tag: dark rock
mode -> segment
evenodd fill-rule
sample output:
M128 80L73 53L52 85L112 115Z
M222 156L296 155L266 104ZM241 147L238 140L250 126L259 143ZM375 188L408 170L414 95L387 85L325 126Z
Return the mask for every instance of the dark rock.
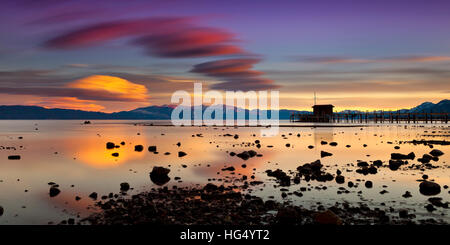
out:
M119 153L112 153L111 155L115 157L118 157L119 155Z
M178 157L183 157L187 155L188 154L182 151L179 151L178 153Z
M335 177L335 179L338 184L342 184L345 183L345 177L341 175L339 175Z
M21 156L19 155L10 155L9 157L8 155L8 160L20 160L21 158Z
M365 187L368 188L372 188L373 186L373 185L372 181L366 181L365 183Z
M411 193L408 191L406 191L402 196L402 197L407 198L408 198L412 197Z
M436 210L432 204L429 204L424 207L426 208L428 212L432 212Z
M436 195L440 193L441 189L440 185L436 183L429 181L422 181L419 186L419 190L421 194L426 195Z
M243 152L236 155L236 156L244 160L248 160L250 157L250 156L249 152L245 151Z
M374 166L381 167L382 165L382 161L380 160L375 160L373 163Z
M157 150L157 146L149 146L148 149L149 152L156 152Z
M339 216L338 216L333 212L331 210L327 209L326 211L320 213L316 213L314 216L314 222L318 224L325 225L341 225L342 223L342 221Z
M61 191L56 187L52 186L49 191L49 193L50 197L54 197L58 195Z
M336 142L330 142L329 145L332 146L336 146L339 144Z
M321 151L321 158L328 157L326 156L331 156L334 154L325 151Z
M235 171L235 169L232 165L231 167L223 168L222 171Z
M129 183L124 182L120 184L120 190L124 192L128 191L130 188L130 187Z
M359 167L366 167L370 165L366 162L364 161L362 162L358 162L357 165Z
M389 160L389 168L394 171L399 169L399 167L403 165L404 163L405 165L405 162L401 160Z
M169 183L170 178L168 175L168 174L170 171L171 170L163 167L161 167L155 166L150 174L150 178L155 184L160 185L160 186L166 184L168 181Z
M0 207L0 215L1 217L4 213L4 209L1 205Z
M90 198L94 200L96 200L98 196L99 195L95 192L93 192L89 195L89 199Z
M404 209L403 209L399 211L399 217L402 218L408 218L408 211Z
M443 152L437 149L433 149L429 154L435 157L438 157L444 154Z
M143 145L135 145L134 150L138 152L144 151L142 150L144 149Z
M81 200L81 197L77 196L75 198L76 202L77 201Z
M208 185L207 183L203 189L204 190L209 192L218 190L218 187L215 185L211 183L208 183Z
M106 145L106 149L114 149L115 148L115 144L112 142L107 142Z
M409 159L410 160L414 160L415 156L416 155L412 152L408 154L407 155L399 153L391 153L391 159L396 160L405 160Z

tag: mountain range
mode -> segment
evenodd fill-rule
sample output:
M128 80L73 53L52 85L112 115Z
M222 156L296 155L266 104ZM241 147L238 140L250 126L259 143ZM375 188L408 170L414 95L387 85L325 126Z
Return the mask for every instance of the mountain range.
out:
M136 119L147 120L169 120L174 107L169 105L159 106L152 106L134 109L134 110L109 113L67 109L47 108L36 106L10 105L4 105L0 107L0 119L4 120L9 119L35 120L44 119L66 120L71 119L89 120L100 119L132 120ZM441 112L450 113L450 100L445 99L435 104L431 102L425 102L415 107L408 109L403 109L397 111L401 112ZM278 111L280 120L287 120L292 112L307 114L313 113L309 111L302 111L282 109ZM244 110L247 120L250 114L258 114L259 110L248 110L234 107L235 117L236 118L237 112ZM359 111L345 111L348 112L353 112L357 113ZM270 119L270 110L268 113ZM205 110L206 106L201 109Z

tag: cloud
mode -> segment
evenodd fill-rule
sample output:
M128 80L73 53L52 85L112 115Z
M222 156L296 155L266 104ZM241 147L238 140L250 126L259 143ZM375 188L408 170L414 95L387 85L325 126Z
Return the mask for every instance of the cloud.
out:
M234 35L224 30L216 28L190 28L175 32L149 35L138 39L134 42L137 44L145 47L150 55L175 58L184 57L192 57L215 56L223 55L240 54L245 53L238 46L232 45L229 43L235 41Z
M226 81L220 83L214 84L210 87L213 89L232 90L241 90L245 91L252 90L261 90L278 88L278 85L274 84L272 80L259 77L264 74L259 71L252 70L254 65L260 62L262 59L248 58L241 58L239 59L230 59L207 62L195 65L191 71L191 72L198 73L211 77L217 78Z
M146 102L149 98L147 89L144 85L136 84L120 78L111 76L93 75L73 82L60 87L0 87L0 93L7 94L30 95L49 97L72 97L82 100L105 101L137 102Z
M190 21L186 18L169 17L167 18L150 18L134 20L128 20L108 22L90 25L55 37L45 42L44 46L51 48L67 49L93 46L121 38L150 34L161 32L172 31L179 28L182 28Z
M94 101L86 100L80 100L76 98L70 97L58 97L56 98L40 98L28 102L27 105L31 105L40 106L47 108L73 109L77 110L92 111L101 111L105 109L105 107L94 103Z
M368 59L360 58L356 58L341 56L298 56L294 57L295 62L296 61L324 64L335 64L358 63L408 63L433 62L450 61L450 56L420 56L411 55L407 56L386 57L376 58L366 58Z

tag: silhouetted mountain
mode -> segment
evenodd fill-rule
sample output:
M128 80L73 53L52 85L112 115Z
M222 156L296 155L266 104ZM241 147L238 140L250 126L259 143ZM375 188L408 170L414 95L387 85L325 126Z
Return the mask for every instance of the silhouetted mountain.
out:
M420 105L410 109L409 111L412 112L444 112L449 113L450 111L450 100L446 100L443 100L435 104L430 102L425 102Z
M163 120L170 119L174 107L169 105L157 106L152 106L134 109L134 110L109 113L85 111L80 110L62 109L51 109L35 106L24 106L17 105L13 106L0 106L0 119L32 119L36 120L41 119L78 119L83 120L106 119L113 119L122 120L126 119L133 120L137 119L146 120ZM450 100L443 100L438 103L425 102L418 106L408 109L398 110L401 112L443 112L450 113ZM225 116L227 108L233 110L236 119L241 111L245 113L245 119L248 119L252 115L256 115L264 111L241 109L241 108L217 105L222 108ZM301 111L282 109L278 111L279 113L279 118L282 120L288 120L292 112L304 114L312 114L308 111ZM191 117L192 119L195 107L191 107ZM200 109L204 112L207 107L202 105ZM267 111L268 118L271 118L270 111ZM351 112L358 113L358 111L346 111Z

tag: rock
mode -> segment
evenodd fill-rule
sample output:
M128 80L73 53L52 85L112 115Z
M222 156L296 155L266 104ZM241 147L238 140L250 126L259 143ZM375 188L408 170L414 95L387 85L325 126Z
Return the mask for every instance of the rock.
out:
M341 175L339 175L335 177L336 183L341 184L343 184L345 181L345 177Z
M77 196L75 198L76 202L77 201L81 200L81 197Z
M354 186L354 183L351 181L348 182L348 187L351 188Z
M368 167L369 165L367 162L363 161L362 162L358 162L357 165L359 167Z
M223 168L222 171L235 171L235 169L232 165L231 167Z
M438 197L432 197L427 200L433 205L437 207L448 208L448 203L444 203L442 202L442 198Z
M332 146L336 146L339 144L336 142L330 142L329 145Z
M389 160L389 168L394 171L400 169L398 168L406 162L399 160Z
M405 209L403 209L399 211L399 217L402 218L408 218L408 211Z
M115 148L115 144L112 142L107 142L106 145L106 149L114 149Z
M408 191L406 191L402 196L402 197L407 198L408 198L412 197L411 193Z
M215 185L211 183L208 183L208 185L207 183L203 189L204 190L209 192L218 190L218 187Z
M148 149L149 152L156 152L157 150L157 146L149 146Z
M89 195L89 199L90 198L94 200L96 200L98 196L99 195L95 192L93 192Z
M144 149L143 145L135 145L134 148L135 151L139 152L143 151L143 147Z
M257 152L253 150L249 150L248 153L250 157L253 157L257 155Z
M429 154L435 157L438 157L444 154L443 152L437 149L433 149Z
M52 186L49 191L49 193L50 197L54 197L58 195L60 192L60 190L56 187Z
M328 157L326 156L331 156L334 154L325 151L321 151L321 158Z
M117 153L114 153L110 154L114 157L118 157L119 155L119 153L115 152Z
M377 167L381 167L382 165L382 161L380 160L375 160L373 163L373 165Z
M124 192L128 191L130 188L130 187L129 183L124 182L120 184L120 190Z
M20 160L21 158L21 156L19 155L10 155L9 157L8 155L8 160Z
M155 166L150 174L150 178L152 181L153 182L158 185L163 185L169 182L170 178L168 175L168 174L170 171L171 170L163 167L161 167Z
M288 207L284 207L286 208L280 208L277 213L276 218L280 224L295 224L297 220L298 213L297 212L294 208Z
M320 213L316 213L314 216L314 222L318 224L325 225L340 225L342 224L342 220L334 213L330 210L329 209L325 211Z
M178 157L183 157L187 155L188 154L182 151L179 151L178 153Z
M441 189L440 185L436 183L429 181L422 181L419 186L419 190L421 194L428 196L429 195L436 195L440 193Z
M84 124L91 124L91 122L89 121L84 121Z
M436 210L432 204L429 204L424 207L426 208L428 212L432 212Z
M365 183L365 187L368 188L372 188L373 187L373 183L370 181L366 181Z
M250 156L249 152L245 151L243 152L236 155L236 156L244 160L248 160L250 157Z
M4 209L1 205L0 207L0 215L1 217L4 213Z
M415 156L416 155L412 152L408 153L410 154L404 155L406 154L396 153L391 153L391 159L398 160L405 160L407 159L414 160Z

